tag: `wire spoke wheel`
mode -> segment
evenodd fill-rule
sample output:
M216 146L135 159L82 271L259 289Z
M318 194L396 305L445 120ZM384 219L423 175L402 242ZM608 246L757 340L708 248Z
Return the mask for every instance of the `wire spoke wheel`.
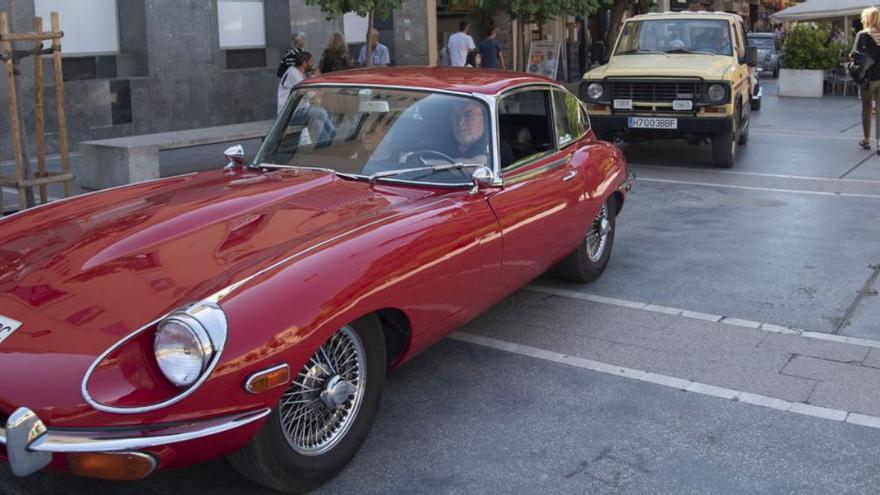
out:
M364 401L366 385L366 354L363 342L355 330L348 325L337 332L320 347L303 367L283 396L279 404L280 426L289 446L297 453L307 456L319 456L329 451L343 439L351 427Z
M594 218L590 229L585 240L587 254L591 262L596 263L602 258L607 244L608 235L611 230L611 223L609 217L609 208L605 203Z

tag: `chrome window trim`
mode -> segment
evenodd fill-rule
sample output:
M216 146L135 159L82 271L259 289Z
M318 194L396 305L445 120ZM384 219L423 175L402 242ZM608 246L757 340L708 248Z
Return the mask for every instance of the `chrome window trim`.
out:
M81 383L81 395L88 404L99 411L118 414L138 414L158 410L177 403L193 394L210 376L219 363L224 350L228 333L228 322L222 309L215 301L204 300L197 303L185 306L154 320L131 333L113 345L96 358L87 370ZM188 322L197 323L208 335L214 347L214 352L209 363L196 381L178 394L164 401L145 406L129 407L110 406L98 401L91 396L88 390L88 382L95 370L106 357L133 339L166 319L183 319Z
M69 453L108 452L122 452L160 446L193 440L224 432L250 424L266 417L271 413L271 409L266 408L200 421L191 421L180 424L145 426L138 426L127 429L114 428L85 430L71 429L50 429L35 439L27 446L28 450L43 452ZM6 428L0 428L0 444L6 445ZM160 433L153 436L144 436L145 432Z

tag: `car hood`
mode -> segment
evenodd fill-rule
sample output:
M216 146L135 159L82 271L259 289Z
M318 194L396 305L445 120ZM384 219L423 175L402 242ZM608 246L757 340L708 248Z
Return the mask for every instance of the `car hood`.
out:
M50 204L0 221L0 315L22 322L21 327L0 344L0 376L15 376L38 361L47 362L64 354L78 381L93 359L124 336L185 303L199 300L293 253L409 207L433 193L428 189L389 187L342 179L326 172L287 170L269 173L247 172L207 172L125 187Z
M733 57L723 56L684 54L635 54L633 55L619 55L612 58L610 62L585 74L584 79L598 79L624 77L674 77L701 78L705 80L721 80L735 67Z

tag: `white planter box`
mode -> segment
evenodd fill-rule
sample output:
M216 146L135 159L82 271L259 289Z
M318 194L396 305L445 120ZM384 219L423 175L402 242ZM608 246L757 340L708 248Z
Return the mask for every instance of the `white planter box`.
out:
M820 70L805 70L781 69L779 76L779 96L821 98L823 95L823 78L824 72Z

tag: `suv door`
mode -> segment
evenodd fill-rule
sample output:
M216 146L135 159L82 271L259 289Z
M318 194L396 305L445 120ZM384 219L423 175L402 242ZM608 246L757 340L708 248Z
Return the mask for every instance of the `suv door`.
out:
M502 96L498 102L499 145L501 149L503 189L492 195L489 201L501 225L503 248L502 286L508 292L535 278L573 250L585 236L587 220L580 214L583 191L578 171L572 164L572 149L557 146L560 138L555 130L552 97L550 87L540 86L514 90Z

